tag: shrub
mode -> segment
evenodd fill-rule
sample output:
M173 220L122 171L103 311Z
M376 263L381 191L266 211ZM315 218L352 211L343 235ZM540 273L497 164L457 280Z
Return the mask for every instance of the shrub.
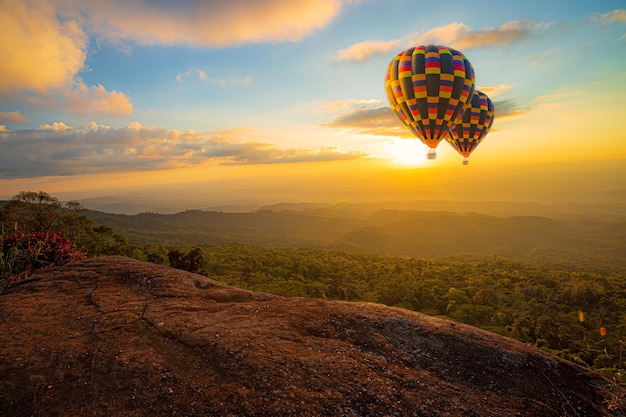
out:
M71 240L55 233L45 231L31 234L15 233L8 235L0 235L0 245L2 249L0 256L0 287L19 281L30 275L33 270L49 266L62 265L85 258L84 253L75 248Z

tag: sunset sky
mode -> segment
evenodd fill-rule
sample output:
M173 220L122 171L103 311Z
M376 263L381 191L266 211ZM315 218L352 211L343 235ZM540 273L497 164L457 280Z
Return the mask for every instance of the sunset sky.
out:
M515 198L504 178L536 178L553 168L560 172L578 172L577 188L590 174L581 167L602 166L602 192L625 192L626 140L626 6L623 0L430 1L414 0L189 0L176 2L140 0L0 0L0 186L0 200L25 189L76 199L123 194L158 199L189 197L189 205L200 204L199 195L214 196L201 204L286 201L339 201L369 194L383 198L443 198L456 191L451 184L470 184L461 198L471 199L474 187L478 198ZM477 88L487 93L495 103L495 122L490 133L472 155L468 166L461 166L462 158L446 143L439 144L437 160L425 160L426 148L405 129L389 108L383 87L387 65L398 52L413 46L430 43L447 45L462 51L475 67ZM545 192L562 184L573 186L566 178L563 183L551 182ZM568 190L562 195L586 192L579 188ZM384 189L398 191L398 196L383 194Z

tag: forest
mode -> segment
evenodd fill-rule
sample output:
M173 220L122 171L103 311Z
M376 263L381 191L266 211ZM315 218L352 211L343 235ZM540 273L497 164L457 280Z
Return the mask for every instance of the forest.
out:
M88 256L117 254L199 273L228 285L285 296L379 303L470 324L547 350L625 384L626 308L625 223L619 219L605 222L577 218L561 219L539 216L504 217L480 214L404 211L363 213L359 216L325 210L301 211L263 211L255 213L228 213L193 211L172 215L148 213L130 216L91 212L72 202L63 207L57 199L44 193L23 193L6 202L0 212L3 228L0 273L5 285L13 285L31 269ZM47 231L53 233L65 249L56 249L67 258L36 259L23 237ZM46 247L54 247L56 241L42 237ZM59 238L71 239L71 248Z

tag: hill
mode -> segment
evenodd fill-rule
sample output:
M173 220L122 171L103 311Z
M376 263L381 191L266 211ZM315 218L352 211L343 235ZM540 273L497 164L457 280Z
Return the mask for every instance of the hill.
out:
M0 296L0 414L10 416L144 416L151 415L316 416L323 415L354 416L380 415L417 416L620 416L625 415L624 392L609 381L574 364L511 339L454 322L380 305L281 297L222 285L204 276L120 257L92 258L61 267L39 271Z
M127 236L131 242L140 244L191 245L234 243L250 244L265 247L300 247L343 250L383 255L431 258L471 254L490 256L498 255L520 260L552 260L590 263L626 267L626 220L621 217L591 217L564 213L551 215L500 215L466 212L403 210L385 210L358 205L327 208L308 208L272 210L268 209L245 213L235 213L194 210L173 214L143 213L135 215L124 215L89 211L85 214L98 224L107 225ZM501 209L513 210L513 205L500 205ZM522 206L521 211L528 211L528 206Z

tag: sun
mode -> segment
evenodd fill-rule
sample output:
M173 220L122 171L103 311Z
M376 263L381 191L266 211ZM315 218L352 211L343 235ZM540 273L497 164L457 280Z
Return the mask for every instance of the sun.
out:
M395 139L385 144L384 148L390 159L397 165L414 166L422 166L426 161L427 148L423 143L416 139Z

